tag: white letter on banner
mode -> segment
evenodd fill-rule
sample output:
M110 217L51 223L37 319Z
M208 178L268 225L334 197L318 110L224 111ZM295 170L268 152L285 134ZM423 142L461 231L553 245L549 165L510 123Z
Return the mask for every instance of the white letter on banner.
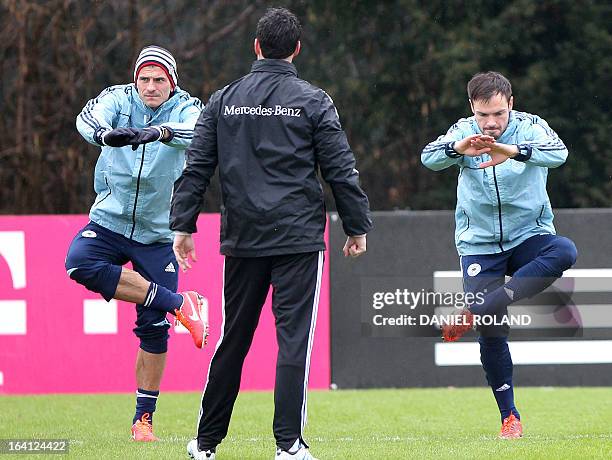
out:
M12 285L14 289L22 289L26 287L25 235L23 231L7 231L5 232L0 232L0 256L6 260L11 274ZM0 300L0 335L26 335L26 300Z

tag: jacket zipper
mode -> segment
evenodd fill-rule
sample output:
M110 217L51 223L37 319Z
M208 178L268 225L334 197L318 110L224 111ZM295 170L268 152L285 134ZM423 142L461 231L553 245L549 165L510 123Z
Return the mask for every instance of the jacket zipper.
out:
M137 180L136 193L133 211L132 217L133 223L132 229L130 235L130 239L132 239L135 230L136 222L136 210L139 192L140 183L142 170L143 168L145 153L145 144L142 147L142 157Z
M494 182L495 185L498 204L498 214L500 230L500 237L498 245L503 253L504 250L502 245L503 237L502 213L501 206L501 200L498 185L497 176L496 178L495 166L493 166L493 170Z

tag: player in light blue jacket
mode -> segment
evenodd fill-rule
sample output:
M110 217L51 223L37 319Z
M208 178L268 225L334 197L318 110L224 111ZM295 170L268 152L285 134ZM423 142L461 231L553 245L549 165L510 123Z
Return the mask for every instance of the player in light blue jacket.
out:
M555 235L552 209L546 189L548 170L563 165L569 153L563 142L544 120L538 116L513 110L512 84L497 71L476 74L468 84L468 95L473 116L458 121L442 136L424 148L421 158L425 166L436 171L456 165L459 169L457 196L455 242L460 256L465 292L482 294L483 301L475 303L459 314L457 324L441 328L445 342L457 340L487 315L496 319L491 326L478 325L481 361L501 413L502 426L500 438L513 438L523 436L520 415L514 404L512 377L512 361L507 342L509 327L499 320L507 315L507 305L541 292L575 263L577 254L574 243L567 238ZM513 277L505 283L505 276Z
M90 212L91 220L112 231L144 244L172 241L172 234L169 228L169 202L174 182L181 175L185 160L185 149L191 142L194 127L202 108L200 101L175 85L167 100L154 108L149 105L160 102L145 95L141 97L135 84L113 86L104 90L98 97L89 101L76 119L77 129L88 142L101 146L101 154L96 165L94 186L97 196Z
M170 51L156 46L147 46L140 52L134 70L134 83L107 88L97 97L87 103L76 119L77 129L88 142L101 147L101 153L95 168L94 187L97 196L90 212L90 221L72 241L65 263L68 276L92 291L99 293L108 301L112 298L135 303L137 314L135 333L141 341L136 360L137 398L131 436L137 441L154 441L152 422L166 359L169 323L165 316L170 312L189 330L197 347L202 347L206 340L207 315L201 298L194 290L178 294L178 266L172 248L172 234L169 228L169 211L174 181L181 175L185 159L184 151L191 141L195 124L201 111L201 102L177 86L178 78L176 62ZM130 261L133 269L123 266Z

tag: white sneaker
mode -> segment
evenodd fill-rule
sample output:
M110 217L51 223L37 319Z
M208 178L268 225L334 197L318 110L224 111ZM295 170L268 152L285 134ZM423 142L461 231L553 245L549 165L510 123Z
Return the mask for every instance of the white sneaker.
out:
M196 460L215 460L215 453L209 450L207 451L200 451L198 447L198 443L196 437L187 443L187 451L191 459Z
M282 450L278 447L276 451L275 460L318 460L311 455L308 448L304 445L300 445L299 449L294 452L290 452Z

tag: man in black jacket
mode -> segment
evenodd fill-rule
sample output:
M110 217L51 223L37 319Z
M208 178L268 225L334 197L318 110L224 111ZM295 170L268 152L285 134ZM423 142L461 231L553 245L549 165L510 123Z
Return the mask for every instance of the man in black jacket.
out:
M322 189L316 173L319 168L324 180L330 184L347 238L343 251L346 256L358 256L366 252L366 235L372 228L367 197L359 186L354 157L341 126L333 102L325 92L298 78L292 60L300 51L300 25L293 13L281 8L268 10L258 23L254 48L257 58L250 73L213 94L196 125L193 141L187 151L187 166L176 183L171 212L171 228L176 234L173 248L183 270L190 268L189 257L195 258L195 249L191 234L196 231L196 222L206 188L218 164L223 200L221 235L221 253L225 255L224 280L224 322L222 334L211 362L200 413L197 438L188 443L188 453L195 459L214 458L216 447L226 435L233 406L239 390L241 372L269 287L273 286L272 310L275 316L279 350L277 359L274 426L278 459L312 459L302 435L306 417L306 389L322 271L326 217Z

